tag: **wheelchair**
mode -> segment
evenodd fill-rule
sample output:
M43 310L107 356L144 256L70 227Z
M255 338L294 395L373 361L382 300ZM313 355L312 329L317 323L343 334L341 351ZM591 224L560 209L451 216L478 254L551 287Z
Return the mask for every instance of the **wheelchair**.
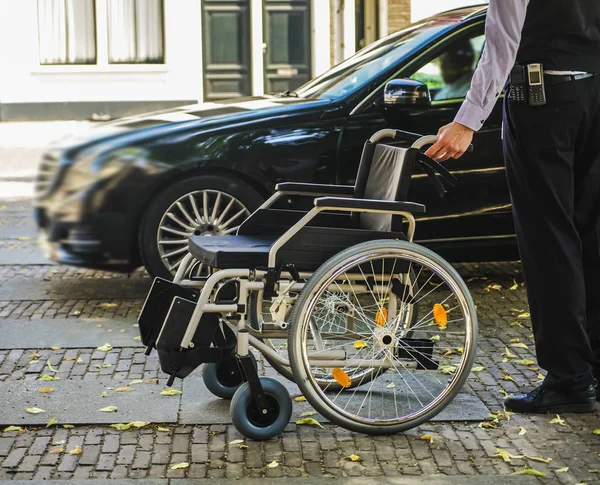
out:
M279 435L289 423L294 405L287 388L277 379L259 376L257 362L250 346L260 353L280 375L295 382L310 405L331 423L362 434L390 434L405 431L433 418L451 402L467 380L476 354L477 318L475 306L466 284L451 265L434 252L412 242L416 224L414 214L425 213L425 206L406 200L413 172L419 167L430 180L441 195L446 194L445 183L455 186L456 180L443 166L425 156L420 149L438 138L389 129L376 132L364 145L355 186L279 183L274 194L242 223L235 236L191 236L188 253L180 262L174 281L155 278L138 320L141 338L148 354L156 348L162 371L169 375L168 387L202 365L203 382L214 395L230 400L231 420L239 432L250 439L263 440ZM293 196L313 204L306 211L280 203ZM204 278L186 278L195 263L211 268ZM399 147L397 141L404 141L408 148Z

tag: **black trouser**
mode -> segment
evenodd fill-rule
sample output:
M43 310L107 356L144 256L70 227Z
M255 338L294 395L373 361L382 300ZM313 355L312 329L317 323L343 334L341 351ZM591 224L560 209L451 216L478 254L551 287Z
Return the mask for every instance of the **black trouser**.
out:
M539 107L517 104L505 98L504 111L503 144L507 177L510 190L517 237L527 291L539 365L549 372L543 385L556 390L573 391L583 389L593 382L593 374L600 378L600 76L584 79L546 87L547 105Z

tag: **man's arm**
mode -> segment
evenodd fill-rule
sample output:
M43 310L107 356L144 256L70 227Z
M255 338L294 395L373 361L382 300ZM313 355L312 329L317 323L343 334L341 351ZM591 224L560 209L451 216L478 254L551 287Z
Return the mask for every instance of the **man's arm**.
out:
M453 122L441 128L438 133L439 139L425 154L439 161L461 157L471 143L474 132L479 130L489 116L515 62L529 0L490 0L485 27L486 44L472 79L470 89Z

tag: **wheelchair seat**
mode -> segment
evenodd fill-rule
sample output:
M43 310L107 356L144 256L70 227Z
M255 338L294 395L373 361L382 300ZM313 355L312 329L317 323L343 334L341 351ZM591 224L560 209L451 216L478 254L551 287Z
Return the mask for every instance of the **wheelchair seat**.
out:
M254 235L238 235L234 236L190 236L188 245L190 253L198 260L210 267L224 269L235 268L252 269L258 267L266 267L270 248L278 236Z

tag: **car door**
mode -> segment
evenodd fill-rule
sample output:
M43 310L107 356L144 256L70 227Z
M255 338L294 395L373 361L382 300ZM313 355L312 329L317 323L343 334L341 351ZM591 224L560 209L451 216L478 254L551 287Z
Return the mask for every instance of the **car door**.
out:
M469 245L480 246L482 242L502 245L514 237L507 186L504 171L500 133L502 108L500 100L483 127L474 136L474 152L458 159L445 162L445 166L459 178L460 186L450 191L444 199L440 198L425 176L418 172L413 176L409 198L427 205L427 213L418 220L416 239L436 249L453 246L459 247L459 254ZM350 116L344 128L340 142L339 171L341 183L353 183L364 142L378 129L395 128L422 134L436 134L440 127L452 121L465 98L474 70L484 47L483 23L452 33L408 65L401 67L395 77L418 80L427 84L432 95L432 104L430 108L407 110L400 126L390 126L381 115L383 86L379 86L379 92ZM463 259L462 254L452 255L451 259Z

